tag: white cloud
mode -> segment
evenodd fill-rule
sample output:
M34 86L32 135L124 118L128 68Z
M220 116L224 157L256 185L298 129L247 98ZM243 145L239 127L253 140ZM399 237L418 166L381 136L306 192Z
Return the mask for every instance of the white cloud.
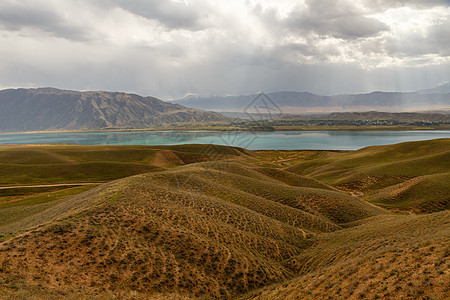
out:
M435 84L450 77L450 10L448 1L392 1L308 0L304 1L284 0L235 0L223 1L201 0L133 1L117 0L81 1L55 0L27 0L21 1L3 0L0 4L0 86L54 86L62 88L123 90L164 97L176 97L189 93L238 93L265 90L306 90L322 93L365 91L370 88L381 90L392 89L391 83L376 79L375 73L386 72L388 78L404 77L396 81L399 89L411 89L417 87L419 74L427 74L422 84ZM339 73L347 75L350 83L346 84Z

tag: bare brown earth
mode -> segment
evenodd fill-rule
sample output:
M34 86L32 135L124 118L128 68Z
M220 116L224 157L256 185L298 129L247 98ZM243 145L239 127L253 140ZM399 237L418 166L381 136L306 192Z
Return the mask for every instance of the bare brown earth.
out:
M26 196L0 205L0 214L9 218L8 222L0 221L0 297L8 299L99 298L142 299L218 299L241 298L274 299L407 299L428 298L445 299L450 297L450 234L448 170L449 139L372 147L350 152L306 151L265 151L251 152L244 149L198 145L131 149L110 147L109 152L93 147L82 153L65 148L39 150L35 157L61 169L81 162L104 161L106 157L124 168L130 164L145 163L155 168L151 171L108 182L83 192L69 197L59 197L65 190ZM36 166L35 162L13 155L16 150L0 155L18 165Z

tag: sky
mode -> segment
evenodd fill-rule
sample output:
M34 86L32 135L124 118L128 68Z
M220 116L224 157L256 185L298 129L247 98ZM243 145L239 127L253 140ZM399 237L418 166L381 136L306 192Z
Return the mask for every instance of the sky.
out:
M225 1L197 0L1 0L0 5L0 89L23 87L54 87L64 89L122 91L157 97L164 100L177 99L190 94L201 95L223 95L281 91L304 91L324 95L380 91L411 91L434 87L443 82L450 81L450 0L266 0L229 0Z

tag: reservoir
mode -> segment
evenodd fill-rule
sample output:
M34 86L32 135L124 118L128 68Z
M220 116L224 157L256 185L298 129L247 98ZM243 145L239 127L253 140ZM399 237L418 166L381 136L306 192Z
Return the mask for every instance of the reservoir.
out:
M85 145L168 145L191 144L216 144L241 147L253 150L356 150L367 146L393 144L402 142L446 138L450 138L450 131L446 130L393 131L253 131L193 131L120 131L78 132L14 133L0 134L0 145L17 144L32 144L67 143Z

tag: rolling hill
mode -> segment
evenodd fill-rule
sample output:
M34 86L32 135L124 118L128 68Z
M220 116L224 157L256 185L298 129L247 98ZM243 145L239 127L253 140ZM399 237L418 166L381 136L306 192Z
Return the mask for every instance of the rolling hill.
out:
M415 177L398 184L384 188L373 193L366 199L370 202L386 208L396 209L411 210L417 212L429 212L445 210L450 208L450 195L449 190L450 172L442 173Z
M450 292L448 283L449 273L450 238L448 234L450 214L448 210L442 212L418 216L384 216L373 218L359 226L321 236L316 244L292 259L291 266L297 270L298 276L291 280L276 284L243 297L247 299L448 299Z
M83 92L60 90L52 88L40 88L36 89L10 89L0 91L0 131L24 131L57 130L101 129L114 128L144 128L199 123L214 123L226 121L225 117L217 113L187 108L180 105L168 103L152 97L142 97L138 95L115 92L109 92L93 91Z
M50 170L39 183L69 183L67 179L51 168L72 170L73 165L96 163L117 163L124 170L113 177L101 176L90 168L80 168L82 180L90 179L94 186L78 186L35 193L23 187L23 195L0 195L0 298L50 298L207 299L254 298L258 299L377 298L445 298L450 295L448 281L450 265L448 261L450 250L448 198L448 171L449 139L371 147L350 152L306 151L249 151L239 148L216 146L214 152L206 145L152 146L80 146L72 145L4 146L0 154L0 163L17 167L16 176L35 176L19 167L26 164L30 169L48 166ZM140 170L130 175L135 166L148 166L149 170ZM6 173L0 177L7 184ZM411 214L395 213L400 209ZM105 173L111 165L103 165Z
M0 277L9 286L11 278L26 278L26 287L33 291L66 293L72 290L81 290L83 294L92 295L105 292L114 295L136 291L144 294L157 292L206 297L226 298L293 276L292 270L284 265L287 258L297 254L313 243L318 233L339 230L342 224L388 213L341 192L310 187L311 183L305 183L306 187L288 185L254 170L251 165L234 164L225 160L220 162L204 162L126 178L97 187L79 195L61 200L49 208L27 217L22 223L37 226L30 232L3 241L0 246L0 264L3 268ZM350 213L343 215L339 206L345 207ZM14 257L14 263L8 263Z
M204 145L154 146L94 146L56 145L30 145L26 146L16 145L0 146L0 186L12 186L36 184L55 184L85 182L104 182L133 175L159 170L168 167L215 159L214 155L219 152L223 158L245 155L249 155L249 151L235 147L215 146L215 153L209 155Z
M450 139L437 139L429 141L410 142L384 146L375 146L348 153L332 153L318 159L306 161L286 169L297 174L306 175L338 188L354 192L365 199L384 207L395 208L420 212L429 212L446 209L450 209L450 188L448 184L450 165Z

